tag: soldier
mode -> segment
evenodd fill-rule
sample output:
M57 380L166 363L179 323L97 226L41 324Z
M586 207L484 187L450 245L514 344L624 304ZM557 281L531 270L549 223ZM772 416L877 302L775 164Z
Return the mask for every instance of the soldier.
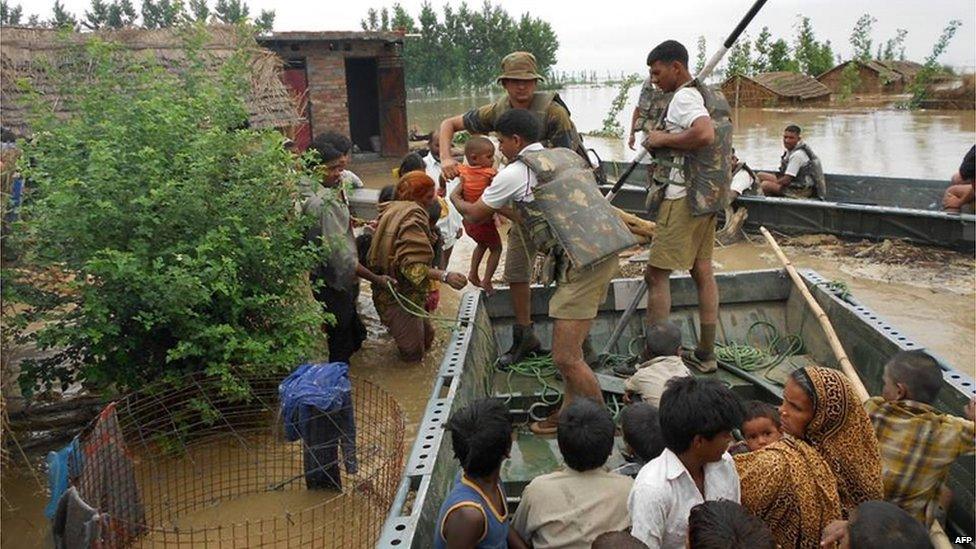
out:
M596 378L584 359L583 344L599 306L605 299L610 280L618 271L617 252L634 245L635 241L625 225L600 193L590 166L571 151L564 148L545 149L540 142L541 130L537 117L524 109L512 109L500 116L495 128L499 135L499 147L510 163L496 175L492 183L475 203L466 202L458 189L450 197L467 222L475 223L489 219L495 212L507 212L521 230L512 232L531 241L531 247L547 255L547 264L554 266L550 278L556 281L557 287L549 302L549 315L555 319L551 345L554 362L567 384L562 407L583 396L602 403L602 393ZM536 434L550 434L556 431L558 412L545 419L529 426Z
M542 135L539 141L546 147L563 147L571 149L582 157L587 158L581 139L566 107L557 93L536 91L537 82L544 78L537 73L536 58L529 52L512 52L501 61L502 73L497 80L507 92L496 102L444 120L439 130L442 172L445 180L449 181L458 176L457 163L450 153L455 132L463 129L475 134L486 134L496 130L498 120L511 109L526 109L535 114L542 126ZM509 232L506 247L506 257L503 274L511 289L516 324L512 347L498 359L502 368L518 362L540 349L541 345L534 333L531 321L530 284L535 252L530 240L513 227Z
M668 183L663 190L663 199L657 215L657 232L651 246L645 277L649 287L647 314L649 324L668 321L671 303L669 278L672 270L690 270L698 290L700 327L698 347L693 351L682 353L686 363L703 372L713 372L717 366L713 352L718 310L718 293L711 262L716 223L716 212L725 207L731 175L731 125L728 105L724 98L693 79L687 69L688 55L686 48L676 41L668 40L655 47L646 58L654 82L665 94L673 94L666 111L663 128L649 132L643 144L654 156L659 166L669 166Z
M801 128L795 125L789 125L784 129L783 140L785 151L781 158L780 166L777 173L760 172L757 174L763 194L773 196L787 196L797 198L808 198L816 196L822 200L826 199L826 189L822 167L819 158L801 138Z

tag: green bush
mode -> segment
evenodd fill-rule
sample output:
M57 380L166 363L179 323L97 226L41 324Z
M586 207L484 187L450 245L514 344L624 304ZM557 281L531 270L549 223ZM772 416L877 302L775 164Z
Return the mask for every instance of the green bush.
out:
M34 94L33 140L24 143L24 170L31 184L20 223L13 229L20 264L4 273L5 296L27 304L15 321L22 330L21 343L32 343L50 355L24 362L20 380L25 393L80 381L94 388L131 389L157 378L179 379L185 373L203 371L222 380L223 391L244 394L238 375L287 369L300 361L318 344L323 314L307 291L307 272L321 251L302 244L305 221L294 214L296 162L282 146L283 137L275 131L246 129L247 112L244 102L250 79L246 46L230 57L217 61L204 49L205 31L185 28L186 61L176 73L96 39L73 50L70 59L48 68L71 115L59 118L51 114L49 98ZM59 284L37 284L38 273L64 273Z

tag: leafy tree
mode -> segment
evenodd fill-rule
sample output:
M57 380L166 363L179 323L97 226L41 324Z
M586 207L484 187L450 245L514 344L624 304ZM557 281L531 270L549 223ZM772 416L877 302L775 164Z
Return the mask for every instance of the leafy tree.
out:
M261 10L260 14L254 21L255 28L260 32L272 32L274 21L276 14L274 10Z
M871 36L873 24L878 20L866 12L856 22L849 39L852 49L852 58L857 60L866 61L871 59L872 40Z
M195 21L206 23L208 20L211 13L206 0L189 0L189 10L190 14Z
M67 28L76 29L78 25L77 18L72 14L66 10L60 0L55 0L52 10L52 18L47 22L51 27L58 28Z
M726 77L730 77L738 75L750 75L753 64L751 56L751 42L747 34L743 34L730 49L726 70Z
M82 25L91 30L96 30L104 26L108 13L108 7L103 0L92 0L91 5L91 10L85 12L85 16L82 21Z
M959 20L951 20L944 29L939 38L933 46L932 52L926 58L922 68L918 72L909 88L911 95L908 106L913 109L920 107L927 97L927 87L933 77L939 73L941 68L938 59L948 46L957 30L963 23Z
M35 13L30 15L27 22L27 26L34 27L39 27L43 25L43 23L40 18L40 15Z
M697 45L695 70L695 74L700 74L706 64L706 40L703 34L698 36Z
M367 12L367 17L361 21L361 26L364 31L372 31L379 30L379 24L378 15L377 11L373 8L369 8Z
M11 8L8 5L7 0L0 0L0 25L19 25L23 14L22 7L18 4Z
M798 15L795 25L794 50L794 58L800 71L811 76L815 77L832 68L834 61L834 55L829 41L822 43L817 40L810 21L809 17Z
M186 19L186 14L181 0L143 0L141 12L143 21L143 27L148 29L165 28L171 27L176 25L181 21Z
M755 56L752 63L752 73L757 74L771 71L770 64L770 56L772 45L772 36L768 26L764 26L761 30L754 43Z
M134 26L137 17L135 9L130 0L114 0L109 7L106 25L111 28L122 28Z
M769 59L767 67L768 71L772 72L781 71L799 71L799 67L795 60L791 57L790 48L788 44L784 39L780 38L771 44L769 51Z
M520 17L517 27L515 45L509 50L519 50L532 52L536 57L540 73L548 77L551 73L551 68L555 65L559 42L557 36L548 23L540 19L531 17L527 12Z
M70 51L74 61L52 68L68 117L55 117L44 95L32 94L34 140L25 143L22 169L33 183L13 243L21 262L15 272L3 272L4 293L16 287L16 300L25 305L16 318L15 327L40 326L20 333L21 341L48 352L24 362L20 380L24 393L81 382L92 388L133 389L159 377L177 384L185 372L205 372L220 380L220 387L231 396L243 393L240 375L287 370L311 354L324 314L307 293L307 273L321 251L303 244L304 221L294 213L295 159L282 147L282 135L272 130L240 129L248 114L243 99L249 90L250 69L245 47L228 59L209 58L202 29L186 41L187 64L177 73L96 39ZM36 284L36 273L60 273L51 284Z
M900 60L905 60L905 49L904 42L908 32L906 29L896 29L896 37L887 40L884 44L884 49L879 54L878 58L884 60L893 60L897 57Z
M233 24L242 21L247 20L249 16L249 8L246 3L241 0L217 0L214 10L214 14L221 23Z
M392 30L402 29L409 33L412 33L416 31L413 18L409 14L398 2L393 5L393 15L390 26Z

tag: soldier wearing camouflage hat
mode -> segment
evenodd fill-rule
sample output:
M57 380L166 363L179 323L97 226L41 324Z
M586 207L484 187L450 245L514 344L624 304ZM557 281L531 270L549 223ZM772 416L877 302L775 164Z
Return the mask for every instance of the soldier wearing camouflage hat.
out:
M541 143L547 148L560 147L571 149L589 162L582 141L565 104L557 93L537 91L537 83L545 78L538 73L536 57L531 53L518 51L507 55L501 62L502 73L496 79L507 91L498 101L446 119L440 125L441 168L444 179L449 181L458 176L457 163L450 153L455 132L462 130L475 134L486 134L495 131L497 122L503 114L513 109L525 109L535 113L542 127ZM512 348L499 359L499 365L506 366L518 362L540 348L541 344L533 332L531 320L530 289L531 273L536 252L529 240L514 225L507 238L504 278L510 285L516 321L516 331Z

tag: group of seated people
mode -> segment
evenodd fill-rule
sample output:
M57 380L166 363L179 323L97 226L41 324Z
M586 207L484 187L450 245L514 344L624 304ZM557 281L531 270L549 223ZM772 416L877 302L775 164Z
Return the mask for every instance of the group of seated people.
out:
M456 411L446 424L461 470L441 508L434 533L435 547L633 548L749 548L798 547L891 548L950 547L940 524L949 503L944 485L954 459L974 453L973 403L966 408L967 420L938 412L932 405L943 379L939 364L923 351L899 352L885 365L883 393L862 404L842 371L810 366L793 372L786 383L780 408L758 401L743 402L721 381L693 376L670 358L680 346L680 331L666 321L648 327L643 361L627 383L627 405L619 415L625 463L609 471L617 427L609 411L600 403L584 398L573 399L559 416L556 438L565 467L529 481L514 512L509 510L502 482L502 465L513 449L513 425L507 407L498 400L484 398Z

